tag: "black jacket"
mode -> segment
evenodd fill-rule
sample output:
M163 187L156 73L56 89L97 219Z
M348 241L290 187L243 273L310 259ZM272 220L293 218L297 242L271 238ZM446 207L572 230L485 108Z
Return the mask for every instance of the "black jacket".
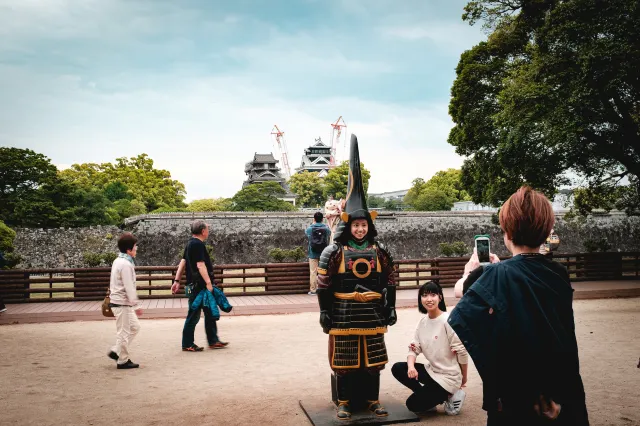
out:
M487 266L476 282L472 284L450 315L448 321L462 341L472 358L483 381L483 409L490 411L501 411L526 416L532 415L533 406L539 395L543 395L562 405L562 416L569 424L588 425L588 421L583 384L579 371L579 363L572 305L573 291L566 268L541 256L524 256L520 255L499 263Z

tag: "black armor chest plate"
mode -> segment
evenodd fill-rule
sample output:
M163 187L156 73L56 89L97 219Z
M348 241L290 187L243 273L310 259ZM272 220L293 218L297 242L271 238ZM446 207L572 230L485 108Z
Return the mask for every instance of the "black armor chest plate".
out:
M344 246L342 260L339 267L337 276L339 283L335 290L337 292L348 293L356 291L361 292L371 291L380 292L383 290L381 284L381 267L375 246L372 246L365 250L354 250Z

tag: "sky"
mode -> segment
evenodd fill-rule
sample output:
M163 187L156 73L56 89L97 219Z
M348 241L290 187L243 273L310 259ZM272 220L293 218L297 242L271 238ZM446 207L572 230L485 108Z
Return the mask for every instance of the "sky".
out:
M187 200L231 196L240 189L245 178L244 166L256 152L278 154L271 131L276 124L284 132L291 169L299 167L304 149L319 137L330 143L331 123L342 115L347 125L343 136L358 135L361 161L371 173L369 193L408 189L416 177L427 179L440 170L460 166L463 160L446 141L452 123L447 110L459 55L486 37L479 27L471 27L460 19L467 0L272 0L268 1L153 0L0 0L0 146L28 148L46 155L60 169L76 163L101 163L145 153L187 187Z

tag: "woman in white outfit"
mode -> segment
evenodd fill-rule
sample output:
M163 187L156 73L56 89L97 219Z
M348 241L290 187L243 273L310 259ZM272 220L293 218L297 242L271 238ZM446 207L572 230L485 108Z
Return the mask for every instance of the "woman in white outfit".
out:
M465 347L447 322L448 315L441 286L434 282L427 282L420 289L418 295L418 307L420 312L424 314L416 326L414 338L409 347L407 362L394 363L392 373L398 381L413 391L412 395L406 401L407 408L415 413L435 410L438 405L443 404L446 414L455 415L460 413L465 394L461 388L466 384L468 356ZM422 353L426 359L426 364L416 363L417 356Z
M117 334L115 346L108 352L108 356L117 362L117 369L127 369L138 368L139 364L134 363L129 357L129 345L140 330L140 323L137 316L142 315L136 288L136 277L134 259L137 253L137 238L130 233L124 233L118 240L119 255L114 261L112 266L110 284L110 307L116 319Z

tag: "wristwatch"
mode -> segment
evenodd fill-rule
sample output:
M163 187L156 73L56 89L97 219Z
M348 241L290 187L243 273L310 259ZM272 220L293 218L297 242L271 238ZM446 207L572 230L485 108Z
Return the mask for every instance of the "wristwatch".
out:
M178 282L179 284L180 281L176 279L174 279L173 282Z

